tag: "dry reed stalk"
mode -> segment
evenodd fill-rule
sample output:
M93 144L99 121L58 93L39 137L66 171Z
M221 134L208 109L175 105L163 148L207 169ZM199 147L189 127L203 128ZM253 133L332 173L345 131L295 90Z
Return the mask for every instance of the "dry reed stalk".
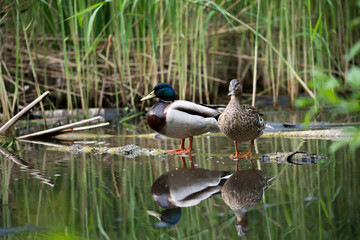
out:
M98 127L102 127L103 126L108 125L108 123L104 123L87 127L83 128L75 128L78 126L83 125L87 123L99 120L103 119L102 118L101 116L97 116L92 118L61 126L54 128L25 135L16 138L20 140L22 139L37 138L41 137L46 136L56 135L61 133L68 132L76 130L81 130Z
M47 91L44 93L32 102L17 114L6 123L0 128L0 134L3 134L13 125L26 113L38 103L42 101L42 99L46 97L46 96L51 92Z
M106 51L105 64L105 72L107 72L109 71L108 66L110 64L112 64L113 67L115 65L113 64L109 61L109 56L110 50L112 39L112 35L109 35L108 40ZM102 78L102 87L100 91L99 104L98 102L99 108L99 112L102 107L104 94L106 84L105 82L105 78Z

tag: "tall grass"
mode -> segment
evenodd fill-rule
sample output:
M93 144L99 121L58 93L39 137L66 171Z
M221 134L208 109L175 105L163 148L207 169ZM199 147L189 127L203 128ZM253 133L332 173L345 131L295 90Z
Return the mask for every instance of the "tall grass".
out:
M286 0L238 1L154 1L132 1L120 0L108 1L82 0L38 1L34 0L18 1L2 0L0 24L1 28L1 66L0 77L1 105L6 119L42 91L49 90L54 92L50 102L45 103L46 107L82 108L85 113L89 107L116 107L125 106L134 107L139 105L138 99L160 81L170 82L176 89L180 98L206 103L223 103L220 97L226 92L228 79L237 77L243 81L246 93L256 92L272 97L276 106L280 95L288 94L291 104L300 93L313 94L306 85L315 70L336 74L342 81L350 65L357 61L343 61L345 54L358 39L360 34L352 25L359 9L355 1L290 1ZM314 98L317 90L315 86Z

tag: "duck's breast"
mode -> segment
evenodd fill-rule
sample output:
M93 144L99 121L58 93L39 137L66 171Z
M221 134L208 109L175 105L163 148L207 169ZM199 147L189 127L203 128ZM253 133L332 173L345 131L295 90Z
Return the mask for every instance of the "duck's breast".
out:
M219 128L226 136L235 141L250 141L261 135L265 125L264 121L259 114L256 109L248 105L241 105L236 102L230 102L226 109L222 113L219 118Z
M165 108L172 103L168 102L158 101L149 111L147 114L147 121L150 127L154 130L160 133L162 133L162 131L164 128L166 124L166 117Z

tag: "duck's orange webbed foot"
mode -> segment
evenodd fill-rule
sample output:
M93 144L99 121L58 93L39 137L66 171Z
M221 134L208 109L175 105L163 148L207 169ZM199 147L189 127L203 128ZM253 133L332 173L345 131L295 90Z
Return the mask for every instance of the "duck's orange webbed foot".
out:
M180 149L174 150L168 150L168 153L183 154L187 154L191 152L192 150L192 146L193 138L191 137L189 137L189 145L188 149L185 149L184 145L185 139L183 139L181 140L181 144Z
M230 159L235 160L243 160L247 158L247 157L252 155L252 152L254 144L254 140L252 140L251 143L251 147L249 151L250 152L243 153L238 151L237 144L237 143L235 140L234 143L235 146L236 152L230 155Z
M229 156L230 159L235 160L245 160L247 157L252 155L252 153L250 152L245 153L237 152L238 153L234 153Z
M170 150L168 150L168 153L181 154L186 154L191 152L191 150L189 149L187 149L183 148L185 149Z
M187 149L179 149L175 150L168 150L168 153L183 154L187 154L191 152L191 150L189 149L185 150Z

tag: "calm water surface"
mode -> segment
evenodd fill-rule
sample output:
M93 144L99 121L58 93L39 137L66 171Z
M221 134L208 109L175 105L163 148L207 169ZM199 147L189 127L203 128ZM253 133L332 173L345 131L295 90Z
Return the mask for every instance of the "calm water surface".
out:
M190 156L146 156L131 158L110 154L76 153L57 151L43 145L24 143L18 157L1 155L0 238L5 239L233 239L240 238L235 227L237 220L235 213L224 201L220 193L227 175L235 172L236 162L229 159L228 155L233 152L233 144L228 138L220 136L201 136L194 139L195 152ZM360 239L359 223L360 215L359 187L360 183L358 159L344 148L334 154L329 153L328 148L332 142L324 140L285 139L260 137L257 141L256 150L259 154L279 152L305 151L326 157L315 164L294 165L287 163L265 163L258 159L252 160L256 169L261 171L260 180L276 176L265 187L264 183L244 173L252 167L250 160L239 161L238 167L241 177L235 179L235 187L226 195L237 203L244 201L236 198L244 198L250 208L234 211L243 217L247 214L248 239ZM138 128L126 130L124 126L114 126L98 131L100 136L92 146L116 147L132 144L148 148L173 149L179 147L180 140L147 139L132 137L118 137L103 139L100 134L123 135L149 131L142 122ZM251 147L249 143L239 144L241 151L246 151ZM162 222L155 217L156 213L163 218ZM263 195L261 191L267 187Z

